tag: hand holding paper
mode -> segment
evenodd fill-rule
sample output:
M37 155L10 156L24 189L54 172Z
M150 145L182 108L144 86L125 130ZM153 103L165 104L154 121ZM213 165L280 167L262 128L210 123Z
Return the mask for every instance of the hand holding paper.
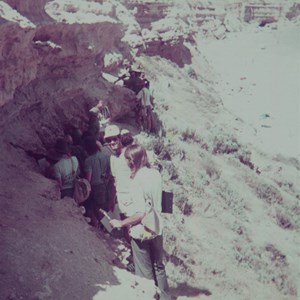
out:
M115 228L121 228L122 226L122 224L120 220L112 219L114 220L112 220L109 222L112 227Z

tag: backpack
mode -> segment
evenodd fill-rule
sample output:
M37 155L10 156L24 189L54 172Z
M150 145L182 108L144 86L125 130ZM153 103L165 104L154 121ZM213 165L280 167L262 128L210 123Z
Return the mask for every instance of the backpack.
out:
M80 179L75 179L74 184L74 192L73 197L75 201L77 204L81 204L83 202L88 198L91 191L91 186L88 180L83 178L78 178Z

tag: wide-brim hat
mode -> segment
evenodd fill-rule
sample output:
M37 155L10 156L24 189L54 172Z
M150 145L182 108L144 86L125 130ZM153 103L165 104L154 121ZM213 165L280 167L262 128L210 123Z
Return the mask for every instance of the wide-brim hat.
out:
M110 137L112 137L119 136L120 134L120 130L118 126L114 125L110 125L105 128L104 140L105 139L106 139Z
M122 129L120 133L120 135L123 135L131 133L128 131L130 130L124 129Z

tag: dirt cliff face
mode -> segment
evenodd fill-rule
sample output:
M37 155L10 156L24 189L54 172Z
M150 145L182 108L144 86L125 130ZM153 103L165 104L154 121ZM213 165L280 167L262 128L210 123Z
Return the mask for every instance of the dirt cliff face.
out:
M113 284L118 284L107 258L114 257L104 242L105 236L97 236L86 222L80 209L75 204L73 199L59 201L59 191L55 182L45 178L41 175L33 156L45 154L46 148L53 143L58 136L62 136L65 124L71 124L84 128L86 123L88 110L102 98L109 107L114 120L132 110L134 95L132 91L108 82L102 77L103 62L105 53L112 51L118 52L120 47L124 56L128 55L128 47L120 41L123 35L122 25L109 23L78 25L52 22L50 17L46 17L42 8L46 1L39 2L37 6L31 1L6 1L23 14L36 23L36 27L24 28L15 23L1 19L0 38L1 67L0 72L0 107L1 122L0 195L1 207L0 218L1 246L0 281L1 299L91 299L99 290L97 285L109 281Z
M113 119L117 118L131 111L133 103L133 93L128 90L110 83L103 79L101 73L103 66L103 58L106 52L117 48L122 36L121 25L111 24L91 24L85 25L53 24L43 25L33 29L22 28L14 24L8 23L1 26L2 66L1 70L2 86L2 109L5 116L5 138L28 151L41 152L42 148L52 143L57 136L62 133L63 126L68 123L84 128L87 118L88 109L97 103L98 99L103 99L109 106Z
M9 4L12 8L16 10L22 15L29 19L29 20L35 24L42 24L50 22L54 20L46 13L44 8L46 3L50 1L48 0L41 0L37 2L38 1L30 0L26 1L18 0L6 0L5 2Z

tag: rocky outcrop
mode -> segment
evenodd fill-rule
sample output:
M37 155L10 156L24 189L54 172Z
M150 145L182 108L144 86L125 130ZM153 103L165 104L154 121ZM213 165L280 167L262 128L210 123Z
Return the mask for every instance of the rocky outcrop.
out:
M184 39L185 38L181 37L175 40L169 40L165 41L160 39L158 40L155 39L146 43L145 46L140 46L139 48L138 55L143 53L149 56L153 56L158 55L171 61L175 63L180 67L182 67L186 64L191 64L192 60L192 56L190 51L184 44Z
M118 46L126 48L120 41L122 36L120 24L105 23L80 25L76 24L50 24L39 26L35 28L21 28L15 24L8 22L1 26L1 51L2 55L1 64L1 105L7 104L2 108L6 116L4 125L6 138L24 149L40 153L44 147L52 143L57 136L62 133L64 124L72 122L83 129L87 119L87 112L99 99L103 99L109 107L112 115L112 119L117 119L132 110L134 94L125 88L111 84L102 77L103 62L105 53L111 50L118 51Z
M170 3L166 3L163 1L158 1L145 3L137 1L122 1L125 6L129 9L135 11L134 15L138 22L141 26L143 28L150 28L152 22L162 19L167 15L167 10L172 6Z
M37 1L33 0L28 0L24 1L20 0L6 0L4 1L8 4L22 15L29 19L32 23L37 24L42 24L47 23L53 21L53 20L45 11L45 4L51 0L41 0Z
M106 81L102 76L105 54L110 51L121 53L124 58L128 53L128 47L120 41L123 35L121 24L109 22L79 25L52 22L48 16L43 23L42 0L35 6L36 1L10 1L15 3L15 7L37 25L26 27L2 18L0 29L0 134L1 138L0 179L0 199L2 207L0 227L1 245L0 282L1 298L10 299L90 299L101 289L96 286L108 282L112 284L119 284L107 257L113 259L114 255L108 248L104 236L97 237L85 220L73 199L67 199L63 202L58 202L59 192L57 185L52 181L42 176L33 157L45 154L47 147L53 144L57 137L62 136L65 125L70 124L83 128L86 123L88 109L102 99L109 107L114 120L132 110L134 94L129 90Z

